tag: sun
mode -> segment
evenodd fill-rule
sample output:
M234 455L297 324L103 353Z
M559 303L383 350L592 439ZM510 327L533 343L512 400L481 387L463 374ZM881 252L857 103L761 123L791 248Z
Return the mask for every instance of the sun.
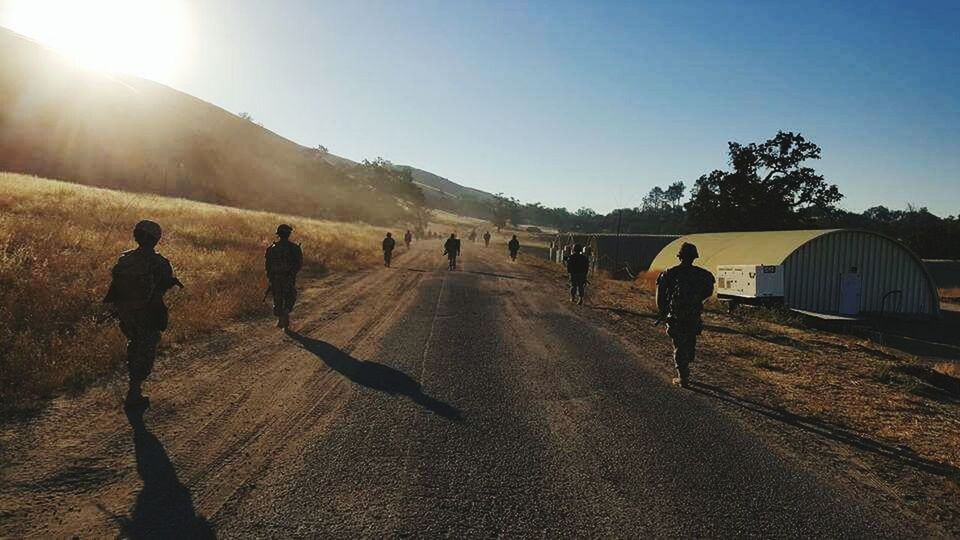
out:
M188 10L183 2L178 0L0 0L0 22L12 30L41 42L80 64L93 69L136 75L162 82L172 82L188 51L189 25Z

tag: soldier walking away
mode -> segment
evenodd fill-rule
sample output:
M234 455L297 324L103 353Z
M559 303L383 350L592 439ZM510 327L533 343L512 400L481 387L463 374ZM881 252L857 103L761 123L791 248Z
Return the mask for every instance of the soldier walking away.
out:
M460 254L461 247L461 243L459 239L457 239L455 234L451 233L451 234L444 244L444 253L448 258L448 270L455 270L457 258Z
M566 265L570 278L571 287L570 291L571 297L571 302L575 302L579 305L583 304L586 283L589 270L589 260L587 256L582 253L583 249L581 245L578 244L573 247L573 252L567 260Z
M511 260L516 261L517 255L520 248L520 244L518 239L516 235L513 235L512 239L508 243L508 247L510 255Z
M410 230L407 230L404 236L404 240L406 248L409 249L413 239L413 235Z
M384 260L384 265L389 268L391 264L392 257L392 253L395 247L396 243L392 237L392 233L388 232L385 237L382 243L382 247Z
M693 265L693 261L700 256L694 244L684 243L678 253L680 264L660 274L657 280L656 301L660 317L657 322L666 321L668 334L672 340L674 348L674 358L677 375L673 380L674 384L686 388L690 380L689 366L694 360L697 336L702 332L702 321L701 317L704 301L712 295L715 281L714 277L709 271Z
M302 266L303 256L301 246L288 240L293 229L290 225L282 224L277 229L276 234L279 239L268 247L265 254L265 267L270 286L268 291L272 292L274 307L273 311L278 318L277 328L285 329L289 327L289 316L294 306L296 299L296 277Z
M468 239L469 238L470 243L476 243L477 233L475 229L470 232Z
M485 242L485 247L489 247L490 242L491 238L491 235L489 231L486 231L483 236L484 244Z
M160 224L145 219L136 224L133 235L138 247L122 254L112 270L112 280L103 302L112 305L111 314L118 318L120 329L128 341L126 359L129 376L129 386L125 401L125 408L146 408L150 402L142 393L142 385L152 371L161 334L168 326L168 311L163 299L164 294L175 285L182 289L183 285L174 275L170 262L154 250L162 235Z

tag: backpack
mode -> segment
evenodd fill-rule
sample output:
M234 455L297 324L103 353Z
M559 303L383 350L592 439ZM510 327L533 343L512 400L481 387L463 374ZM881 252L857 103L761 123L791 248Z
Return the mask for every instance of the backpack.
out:
M122 313L142 310L147 308L153 299L157 288L156 277L156 260L151 256L132 251L122 255L112 270L112 280L104 302L111 303Z
M285 243L276 242L267 250L267 264L268 274L273 275L286 275L291 274L296 266L293 253L292 246Z
M693 270L675 272L672 278L672 291L669 303L669 316L674 319L691 321L699 320L703 307L703 285L700 274Z

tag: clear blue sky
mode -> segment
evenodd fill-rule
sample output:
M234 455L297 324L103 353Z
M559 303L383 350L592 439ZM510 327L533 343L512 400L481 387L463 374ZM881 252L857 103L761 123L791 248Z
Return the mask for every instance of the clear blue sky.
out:
M690 185L700 174L726 166L726 142L764 140L779 129L799 131L823 147L823 160L813 165L846 194L841 206L858 211L877 204L900 208L911 202L943 215L960 213L960 5L958 1L849 2L707 1L601 2L314 1L209 0L190 3L192 40L187 60L169 84L232 111L247 111L269 128L304 145L324 144L334 153L357 160L379 156L423 168L471 186L553 206L589 206L601 211L636 205L651 187L683 179Z

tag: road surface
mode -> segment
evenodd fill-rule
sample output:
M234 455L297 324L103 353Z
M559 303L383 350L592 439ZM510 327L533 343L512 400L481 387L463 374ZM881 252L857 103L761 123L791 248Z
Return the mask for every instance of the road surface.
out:
M791 461L701 395L670 386L666 337L654 332L644 348L631 347L567 300L565 291L530 266L509 261L504 247L467 244L459 271L447 272L438 242L427 241L395 259L394 267L307 283L289 335L262 321L239 323L206 340L167 352L148 386L153 406L143 415L124 416L119 406L123 380L57 401L37 420L3 428L0 492L0 536L209 536L232 537L400 536L811 537L910 535L896 516L883 515L866 500Z

